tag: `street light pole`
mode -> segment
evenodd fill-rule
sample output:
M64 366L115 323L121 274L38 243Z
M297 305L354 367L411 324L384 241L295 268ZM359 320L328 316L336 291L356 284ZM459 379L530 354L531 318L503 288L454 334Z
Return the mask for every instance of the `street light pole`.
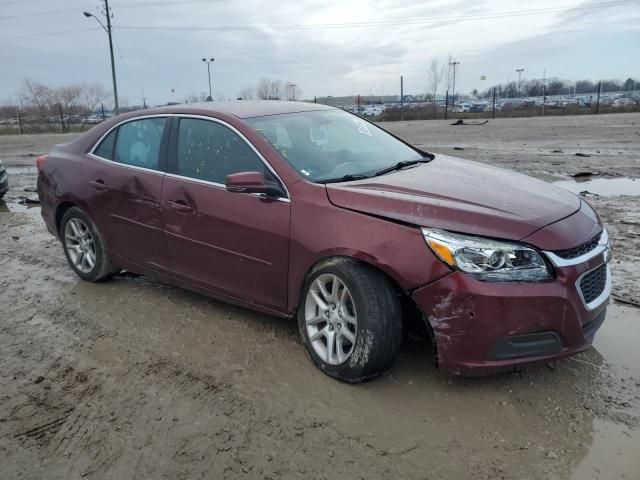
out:
M83 12L83 15L87 18L93 17L100 25L107 34L109 43L112 78L114 97L114 112L117 116L119 112L119 106L116 77L112 36L112 31L110 10L108 4L108 0L104 0L105 13L107 25L106 27L96 16L88 12Z
M453 104L453 108L455 112L455 91L456 71L456 65L460 64L460 62L458 61L454 61L449 64L453 66L453 83L452 90Z
M214 58L210 58L208 61L206 58L202 58L202 61L206 63L207 65L208 76L209 88L209 96L207 100L208 101L213 101L212 92L211 75L210 68L210 64L214 62Z
M521 97L521 75L524 70L523 68L518 68L520 69L516 69L516 71L518 74L518 96Z

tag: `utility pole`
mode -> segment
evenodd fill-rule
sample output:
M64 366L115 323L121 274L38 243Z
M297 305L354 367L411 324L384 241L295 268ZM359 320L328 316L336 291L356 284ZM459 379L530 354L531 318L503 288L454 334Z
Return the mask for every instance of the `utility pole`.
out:
M516 69L516 71L518 74L518 97L521 97L521 75L524 70L523 68L518 68L520 69Z
M19 135L22 135L23 133L22 124L22 120L20 110L20 106L16 106L17 115L18 125Z
M542 113L543 117L545 114L546 94L546 69L544 69L543 72L543 83L542 87L543 91Z
M119 112L119 106L116 77L114 56L112 36L111 13L108 3L108 0L104 0L104 11L103 13L106 17L106 26L94 15L86 11L82 14L87 18L92 17L96 19L108 36L112 77L114 100L114 112L117 116Z
M449 101L448 103L449 98L448 89L446 90L445 99L445 113L444 117L446 121L448 118L448 107Z
M208 78L209 92L209 96L206 101L213 101L212 92L211 73L210 68L210 64L214 62L215 58L210 58L208 61L206 58L202 58L202 62L204 62L207 64Z
M458 61L454 61L449 64L453 66L453 76L452 95L452 99L454 111L455 111L455 92L456 72L456 65L460 64L460 62Z
M119 102L118 97L116 76L112 36L111 15L110 8L109 10L108 0L104 0L106 20L107 20L107 30L109 43L110 53L110 57L112 73L112 79L114 94L114 109L116 116L119 112Z
M296 84L290 83L286 85L287 89L287 100L295 101L295 90L297 86Z
M494 86L493 90L493 94L492 113L492 118L495 119L495 115L496 99L496 89Z
M401 98L401 120L404 120L404 102L403 83L403 76L400 77Z

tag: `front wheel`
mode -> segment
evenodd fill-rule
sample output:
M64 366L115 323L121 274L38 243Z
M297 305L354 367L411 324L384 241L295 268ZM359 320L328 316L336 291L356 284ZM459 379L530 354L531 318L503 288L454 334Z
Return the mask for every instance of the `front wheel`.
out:
M316 366L330 376L349 383L358 383L381 374L389 367L394 359L402 337L401 309L397 295L392 284L382 273L365 264L349 258L334 258L323 262L311 272L304 287L298 311L298 321L300 334L310 356Z
M107 280L113 277L119 270L112 262L107 252L103 238L98 229L95 225L82 210L76 207L71 207L64 215L61 222L61 234L64 251L69 264L78 276L87 281L96 282Z

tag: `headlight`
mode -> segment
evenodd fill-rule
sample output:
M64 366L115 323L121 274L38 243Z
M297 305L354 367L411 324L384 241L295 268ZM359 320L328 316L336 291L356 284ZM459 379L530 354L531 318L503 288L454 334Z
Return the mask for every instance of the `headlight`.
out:
M422 228L422 232L427 243L438 258L450 266L472 275L480 280L501 282L514 281L539 281L551 278L551 274L542 256L533 249L517 243L503 242L479 237L457 234L435 229Z

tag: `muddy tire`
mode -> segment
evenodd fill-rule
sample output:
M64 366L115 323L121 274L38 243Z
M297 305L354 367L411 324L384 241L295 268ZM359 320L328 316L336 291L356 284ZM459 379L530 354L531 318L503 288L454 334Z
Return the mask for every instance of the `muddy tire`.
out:
M320 370L337 379L350 383L359 383L379 375L389 368L395 357L402 338L402 320L400 303L394 287L386 276L368 265L349 258L334 258L321 263L309 275L304 285L298 310L298 325L302 340L312 360Z
M112 263L105 246L103 238L97 227L82 210L76 207L71 207L64 215L60 224L60 234L65 255L70 266L78 276L87 281L94 282L99 282L108 280L118 273L120 269Z

